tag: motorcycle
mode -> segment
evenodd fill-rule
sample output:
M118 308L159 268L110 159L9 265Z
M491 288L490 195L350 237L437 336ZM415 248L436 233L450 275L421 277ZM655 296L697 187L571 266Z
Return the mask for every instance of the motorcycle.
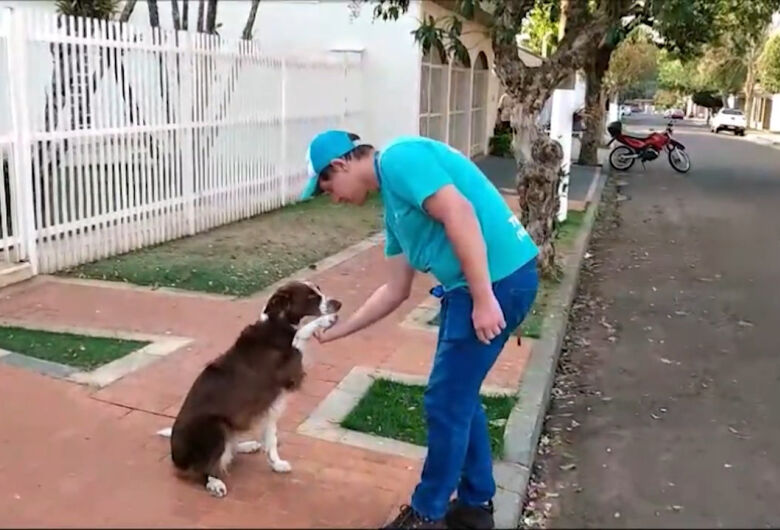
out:
M638 158L644 166L645 162L657 159L662 150L666 149L668 153L668 160L673 169L681 173L687 173L691 167L690 159L683 144L672 138L673 122L669 122L664 133L654 132L646 136L638 136L622 133L622 122L616 121L609 124L607 129L612 138L607 146L611 145L614 140L621 144L617 146L610 152L609 161L612 168L619 171L628 171Z

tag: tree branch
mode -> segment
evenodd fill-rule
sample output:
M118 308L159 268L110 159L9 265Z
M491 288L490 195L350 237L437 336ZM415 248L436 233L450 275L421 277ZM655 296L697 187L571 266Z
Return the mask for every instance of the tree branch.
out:
M189 30L188 29L189 9L189 0L182 0L182 18L181 29L185 31Z
M119 22L127 22L129 19L135 7L137 0L127 0L119 17Z
M196 31L203 33L205 30L204 24L205 4L205 0L199 0L197 19L197 24Z
M178 0L171 0L172 12L173 26L176 31L181 30L181 19L178 4Z
M250 11L244 28L242 34L242 39L247 40L251 40L253 37L253 29L260 1L261 0L252 0Z

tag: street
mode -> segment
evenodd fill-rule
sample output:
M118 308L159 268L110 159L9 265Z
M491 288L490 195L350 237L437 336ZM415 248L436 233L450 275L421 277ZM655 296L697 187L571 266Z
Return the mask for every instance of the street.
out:
M780 349L777 337L780 307L780 149L756 144L728 133L713 134L703 125L677 122L674 135L686 146L692 161L692 171L684 176L672 170L664 153L644 170L639 162L625 174L612 174L623 197L613 201L615 211L600 218L575 303L530 497L536 511L548 511L550 516L539 524L532 508L526 511L526 523L554 527L767 527L780 525L780 411ZM651 126L661 131L664 119L641 115L628 118L625 131L639 133Z

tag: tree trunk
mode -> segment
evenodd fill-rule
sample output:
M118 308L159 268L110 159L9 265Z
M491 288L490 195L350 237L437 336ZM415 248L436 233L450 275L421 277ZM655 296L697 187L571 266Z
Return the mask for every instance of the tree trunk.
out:
M131 15L138 0L128 0L124 6L119 18L119 22L127 22Z
M181 29L181 18L178 5L178 0L171 0L172 13L173 25L174 29L177 31Z
M205 7L205 0L199 0L198 8L197 23L197 31L201 33L205 31L204 21Z
M251 40L253 37L253 29L260 0L252 0L250 11L244 28L242 34L242 39L247 40Z
M518 199L521 211L521 222L539 249L538 265L540 274L547 279L557 277L558 269L555 258L554 233L555 221L559 207L558 185L561 174L561 163L563 159L563 150L559 143L540 131L536 124L538 113L536 104L516 104L512 110L513 145L518 163L517 185Z
M593 59L587 67L586 72L587 85L585 98L584 129L582 137L578 163L584 165L599 165L598 158L598 149L602 142L605 110L604 99L603 80L608 68L613 48L602 46L596 51Z
M182 0L182 9L181 28L184 32L188 30L189 8L189 0Z
M216 32L216 27L217 7L218 3L217 0L208 0L205 31L206 33L213 34Z
M150 26L154 28L159 26L159 12L157 2L157 0L147 0L148 9L149 13L149 20Z

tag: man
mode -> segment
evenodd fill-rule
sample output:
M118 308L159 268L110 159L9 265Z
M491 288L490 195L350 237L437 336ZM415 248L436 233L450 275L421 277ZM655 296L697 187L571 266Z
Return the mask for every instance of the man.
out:
M308 153L310 179L301 197L308 198L323 191L335 201L361 205L371 191L379 190L385 210L386 254L391 264L389 278L349 317L317 335L322 343L345 337L371 325L398 308L410 294L415 270L432 273L441 284L442 306L438 343L424 400L428 433L428 451L419 483L412 496L410 506L404 506L389 528L439 528L450 527L492 528L495 487L487 422L479 397L480 386L511 333L520 324L534 301L537 289L536 246L493 185L469 159L443 143L420 137L397 137L380 152L359 142L359 136L342 131L326 131L313 138ZM457 489L457 499L450 504L451 493Z

